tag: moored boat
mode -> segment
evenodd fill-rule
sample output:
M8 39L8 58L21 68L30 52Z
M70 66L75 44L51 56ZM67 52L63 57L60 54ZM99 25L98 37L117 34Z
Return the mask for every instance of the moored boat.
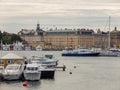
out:
M36 64L27 64L25 69L24 72L24 79L27 80L40 80L41 75L41 71L39 70L39 66Z
M32 56L30 59L30 63L37 63L42 65L43 66L50 67L54 67L58 65L58 60L57 60L53 58L51 57L53 56L46 56L48 57L44 56L42 57L36 56Z
M17 80L22 78L24 67L24 65L18 64L11 64L7 65L3 72L2 71L3 79L8 80Z
M99 56L100 52L99 52L92 50L82 47L79 47L75 49L71 49L63 50L62 55L63 56Z
M41 77L39 78L43 79L50 78L48 79L53 79L55 74L56 69L52 67L52 68L47 66L40 63L40 62L36 60L30 63L33 64L34 64L38 65L39 69L39 70L41 73Z

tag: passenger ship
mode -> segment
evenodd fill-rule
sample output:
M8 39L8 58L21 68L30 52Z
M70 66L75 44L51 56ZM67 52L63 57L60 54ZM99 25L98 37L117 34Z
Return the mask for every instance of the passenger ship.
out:
M100 52L99 52L85 48L86 47L79 47L75 49L70 48L66 48L66 50L63 50L62 55L63 56L99 56Z

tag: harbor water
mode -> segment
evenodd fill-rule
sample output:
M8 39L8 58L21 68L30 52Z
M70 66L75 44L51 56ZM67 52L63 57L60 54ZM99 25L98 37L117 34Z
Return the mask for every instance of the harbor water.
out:
M0 81L0 90L120 90L120 57L62 57L61 55L61 51L1 51L0 57L1 56L6 55L6 54L11 52L16 53L16 54L21 56L25 56L28 58L34 55L43 56L46 54L52 54L56 57L55 58L59 60L59 66L66 65L66 71L62 71L61 69L56 70L54 79L42 79L39 81L29 81L27 86L26 87L22 86L22 81Z

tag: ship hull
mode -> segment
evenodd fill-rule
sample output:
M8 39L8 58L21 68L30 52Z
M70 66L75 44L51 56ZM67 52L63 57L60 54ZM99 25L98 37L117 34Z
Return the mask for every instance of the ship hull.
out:
M78 54L74 53L76 54L72 53L63 53L62 56L99 56L100 53L87 53L81 54L83 53Z

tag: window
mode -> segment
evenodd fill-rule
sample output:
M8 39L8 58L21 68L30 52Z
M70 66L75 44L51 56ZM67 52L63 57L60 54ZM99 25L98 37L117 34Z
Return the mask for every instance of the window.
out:
M8 60L8 64L13 64L15 62L12 60Z
M1 60L0 59L0 64L4 64L5 63Z

